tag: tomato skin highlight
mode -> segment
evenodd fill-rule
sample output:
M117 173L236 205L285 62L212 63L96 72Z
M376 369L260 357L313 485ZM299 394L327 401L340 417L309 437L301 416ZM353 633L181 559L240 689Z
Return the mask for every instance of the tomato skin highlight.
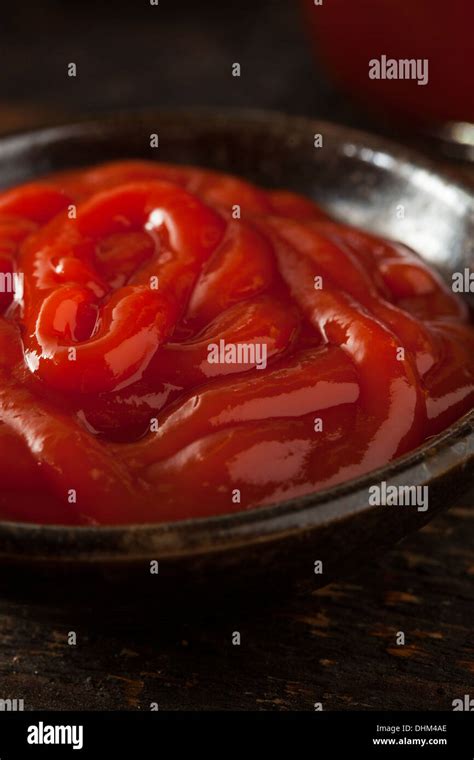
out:
M474 403L474 332L465 306L419 258L405 247L334 221L309 199L285 190L265 191L242 179L199 168L138 161L123 161L61 173L0 193L0 393L0 518L47 524L106 525L168 521L236 512L310 493L365 474L410 451L469 411Z

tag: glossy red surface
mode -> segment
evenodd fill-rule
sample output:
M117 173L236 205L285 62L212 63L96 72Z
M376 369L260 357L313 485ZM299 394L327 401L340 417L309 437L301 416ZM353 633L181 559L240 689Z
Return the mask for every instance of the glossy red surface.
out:
M24 289L0 295L0 515L5 519L64 524L114 524L171 520L238 511L315 491L366 473L409 451L459 418L474 403L474 334L464 305L416 255L404 247L332 221L312 201L285 191L264 191L238 178L199 169L142 162L120 162L51 176L0 194L0 267L4 284L23 275Z

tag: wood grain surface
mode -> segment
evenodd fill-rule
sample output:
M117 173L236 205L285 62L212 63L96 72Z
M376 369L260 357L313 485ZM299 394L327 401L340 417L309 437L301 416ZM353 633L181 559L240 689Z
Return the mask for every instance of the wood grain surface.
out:
M285 598L246 612L237 604L200 615L183 609L163 614L150 610L149 620L137 622L126 614L111 621L87 612L75 613L73 599L68 610L42 600L28 607L15 601L0 601L0 681L2 698L24 698L26 709L149 710L152 702L167 710L313 710L315 702L321 702L324 710L451 709L452 700L474 693L474 632L473 628L474 576L474 508L453 509L398 546L358 576L327 587L305 598ZM235 631L240 632L241 645L233 645L232 638ZM77 635L77 645L67 643L71 630ZM405 634L405 646L397 645L397 634Z

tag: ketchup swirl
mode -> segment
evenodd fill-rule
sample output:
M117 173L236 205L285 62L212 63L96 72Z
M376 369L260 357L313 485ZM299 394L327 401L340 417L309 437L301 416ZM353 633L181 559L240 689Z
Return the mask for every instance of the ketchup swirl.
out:
M64 524L124 524L200 517L256 507L318 490L364 474L406 453L459 418L474 404L474 332L465 306L417 256L406 247L333 221L311 201L288 191L264 191L241 179L202 169L134 161L125 161L57 174L0 194L0 272L3 284L23 284L0 292L0 515L5 519Z

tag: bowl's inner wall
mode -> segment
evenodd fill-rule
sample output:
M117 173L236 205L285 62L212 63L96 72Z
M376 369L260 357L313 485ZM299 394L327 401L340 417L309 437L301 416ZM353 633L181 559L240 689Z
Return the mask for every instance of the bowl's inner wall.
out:
M238 174L264 186L292 189L312 197L337 217L349 223L364 227L407 244L439 269L449 282L453 271L461 271L474 262L474 217L472 200L469 195L428 170L419 167L404 158L402 149L386 150L386 143L373 136L370 140L361 135L331 124L277 115L230 113L224 116L197 110L174 112L141 113L70 126L54 128L0 140L0 187L6 187L53 171L115 159L136 158L200 165ZM158 134L159 148L150 148L151 134ZM323 147L315 147L315 134L321 134Z

